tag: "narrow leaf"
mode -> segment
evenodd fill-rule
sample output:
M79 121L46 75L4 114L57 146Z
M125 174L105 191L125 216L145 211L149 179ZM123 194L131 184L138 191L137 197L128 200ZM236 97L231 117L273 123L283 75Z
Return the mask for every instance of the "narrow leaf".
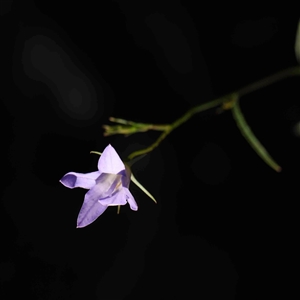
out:
M95 151L90 151L90 153L101 155L103 153Z
M132 173L131 174L131 178L132 182L136 184L147 196L149 196L156 204L157 202L153 196L139 183Z
M239 103L238 99L232 109L233 116L236 122L238 127L243 135L250 145L258 155L262 158L264 162L276 171L279 172L281 171L281 167L276 163L264 147L256 137L247 123L240 109Z
M296 58L299 64L300 64L300 20L299 20L297 29L296 33L295 42L295 52Z

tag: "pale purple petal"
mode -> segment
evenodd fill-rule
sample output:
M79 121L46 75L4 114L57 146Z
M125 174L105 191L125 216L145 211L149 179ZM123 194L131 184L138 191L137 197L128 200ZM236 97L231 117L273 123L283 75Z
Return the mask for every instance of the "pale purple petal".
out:
M98 202L104 205L111 206L123 205L127 204L126 197L126 195L123 189L119 189L115 194L110 197L105 198L97 200L100 201Z
M64 175L60 180L61 183L65 186L72 189L78 187L86 189L91 189L96 183L95 179L96 180L100 175L100 171L97 171L93 172L84 174L82 173L70 172Z
M122 178L122 185L127 188L129 188L129 186L131 178L131 171L129 167L125 165L125 170L120 173L123 175Z
M98 218L102 213L106 210L107 206L104 206L98 202L99 197L96 190L94 188L90 190L85 194L84 202L79 213L77 220L77 227L84 227L88 225Z
M122 187L121 177L123 177L121 175L113 174L102 173L97 179L96 181L96 185L92 188L93 192L97 194L98 198L98 199L103 198L109 197Z
M138 206L133 196L129 190L130 189L128 189L124 187L123 189L125 193L127 200L127 201L129 204L131 209L136 211L138 210Z
M102 173L108 173L117 174L121 171L125 169L125 168L124 164L115 150L111 145L108 145L104 150L98 161L98 170Z
M91 209L88 213L84 213L85 209L86 208L82 208L82 210L83 212L80 211L80 212L77 219L77 228L85 227L95 221L107 208L107 206L102 206L98 201L94 206L92 210Z

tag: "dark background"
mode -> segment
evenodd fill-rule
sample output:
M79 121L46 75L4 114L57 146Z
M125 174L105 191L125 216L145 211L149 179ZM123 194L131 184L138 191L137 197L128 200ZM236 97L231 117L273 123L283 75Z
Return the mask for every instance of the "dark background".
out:
M134 176L157 198L157 206L132 183L131 190L139 206L137 213L124 206L118 216L115 208L110 208L92 224L85 228L76 229L76 220L86 191L81 189L69 190L58 182L67 171L90 172L95 170L98 158L91 150L102 151L110 142L122 157L151 144L159 135L155 132L140 133L127 137L119 136L103 137L102 125L107 124L110 116L148 123L170 123L194 105L207 102L285 68L295 65L294 42L299 15L296 9L279 7L233 6L226 4L200 5L193 1L108 1L104 4L82 1L65 5L61 0L41 4L37 1L1 1L1 72L1 163L2 177L0 222L1 228L0 283L1 299L16 299L20 295L34 299L265 299L274 295L286 297L297 284L293 274L298 265L298 227L300 129L299 78L292 78L241 98L242 110L253 131L284 170L277 174L257 156L238 131L230 112L219 114L211 110L198 115L172 133L160 146L133 167Z

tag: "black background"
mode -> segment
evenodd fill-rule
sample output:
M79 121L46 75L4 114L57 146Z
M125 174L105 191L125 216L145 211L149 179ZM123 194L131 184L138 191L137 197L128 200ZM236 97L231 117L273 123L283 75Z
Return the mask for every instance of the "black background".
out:
M90 172L95 170L98 157L88 151L102 151L110 142L122 157L151 144L159 135L155 132L140 133L128 137L120 136L103 137L102 125L107 124L110 116L148 123L171 123L192 106L207 102L285 68L295 65L294 42L299 15L293 9L247 6L240 7L216 4L200 6L193 1L108 1L104 4L83 1L69 4L53 1L46 3L1 1L1 149L2 155L0 288L2 299L16 299L20 296L36 299L265 299L273 295L287 296L296 284L293 273L297 268L298 245L299 159L300 142L297 126L300 119L299 78L292 78L241 98L242 110L253 131L284 170L277 174L259 158L240 134L230 112L219 114L212 110L199 114L177 129L156 149L133 167L134 176L157 198L157 206L132 183L131 190L140 208L136 213L127 206L121 208L121 214L117 216L115 208L110 208L92 224L76 230L76 219L86 191L81 189L69 190L59 183L59 179L69 171ZM69 99L57 86L66 88L86 81L90 94L81 85L82 99L74 97L75 106L71 112L61 103ZM60 53L65 69L82 79L76 83L64 75L56 53ZM85 113L89 100L95 104Z

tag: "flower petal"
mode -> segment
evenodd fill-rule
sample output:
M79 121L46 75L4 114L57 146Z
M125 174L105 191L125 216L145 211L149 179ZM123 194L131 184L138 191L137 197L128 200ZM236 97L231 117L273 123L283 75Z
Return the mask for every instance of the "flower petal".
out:
M124 163L122 161L117 153L113 147L109 144L104 150L98 161L98 168L101 173L108 173L117 174L121 171L125 169Z
M121 175L113 174L102 173L97 179L96 181L96 185L92 188L95 193L97 194L98 198L98 199L103 198L110 197L118 190L122 187L121 177L123 177Z
M136 211L138 210L138 206L133 196L129 190L129 189L124 187L123 190L124 190L126 195L127 201L129 204L131 209Z
M125 194L123 189L120 189L113 195L112 196L101 199L98 200L100 204L110 206L124 205L127 204L126 198L126 194Z
M98 202L99 197L98 196L98 195L93 188L85 194L84 202L80 210L77 220L77 228L82 227L84 227L88 225L97 219L107 208L107 206L105 206Z
M78 187L86 189L91 189L96 183L95 179L96 180L100 175L100 171L97 171L93 172L84 174L82 173L70 172L64 175L60 180L61 183L65 186L72 189Z
M128 166L124 164L125 166L125 170L119 174L123 175L122 176L122 185L127 188L129 188L131 177L131 171L129 167Z

